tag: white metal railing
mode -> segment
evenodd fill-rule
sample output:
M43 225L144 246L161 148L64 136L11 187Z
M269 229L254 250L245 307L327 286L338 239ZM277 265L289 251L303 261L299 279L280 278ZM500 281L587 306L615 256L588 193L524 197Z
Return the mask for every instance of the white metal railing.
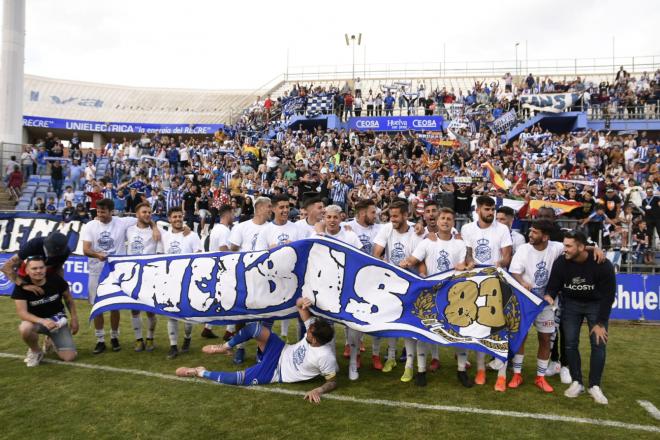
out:
M647 55L649 56L608 57L512 60L461 61L409 63L397 63L355 64L355 76L364 79L382 79L399 78L404 79L446 77L485 77L502 76L508 72L515 76L525 76L531 72L536 76L555 75L575 76L585 74L615 75L622 65L627 72L653 72L660 67L660 55ZM338 65L289 66L284 76L286 81L316 81L342 79L351 79L353 72L353 64Z

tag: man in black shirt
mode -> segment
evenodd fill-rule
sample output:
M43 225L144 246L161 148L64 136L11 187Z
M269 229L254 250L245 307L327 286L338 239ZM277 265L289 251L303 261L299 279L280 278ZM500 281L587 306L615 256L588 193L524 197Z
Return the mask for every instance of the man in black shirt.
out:
M194 216L195 208L198 196L197 187L193 184L189 190L183 196L183 200L184 220L187 226L193 231L194 225Z
M646 190L646 196L642 202L642 208L644 211L644 218L648 226L647 231L649 239L647 244L653 249L655 249L653 241L656 232L660 237L660 197L654 194L653 187L648 187Z
M48 274L44 256L30 256L27 261L25 270L30 284L40 287L44 294L37 294L18 285L14 289L12 297L15 301L17 313L21 321L19 328L19 333L29 348L25 361L28 367L36 367L43 358L44 354L39 345L39 333L49 336L53 343L61 360L66 361L73 361L77 354L72 335L76 334L79 326L75 304L69 290L68 282L56 274ZM67 319L64 309L63 299L70 313L70 320Z
M457 214L464 215L469 215L471 210L472 200L472 188L461 182L454 190L454 208Z
M48 274L56 274L60 277L64 277L63 266L71 253L68 247L68 238L63 234L58 232L54 232L46 237L36 237L30 240L21 246L18 253L10 258L2 267L2 273L13 283L35 294L43 295L43 289L36 285L30 283L26 276L25 265L25 261L32 257L42 257L45 263Z
M561 292L561 324L564 334L566 354L573 382L565 392L565 396L573 398L584 392L579 349L579 338L581 326L585 318L589 327L591 347L589 382L589 392L596 402L602 404L609 403L600 388L601 378L605 364L608 322L616 291L616 278L613 266L609 261L598 264L586 247L586 236L580 232L567 232L564 239L565 254L557 259L552 268L544 299L552 306Z

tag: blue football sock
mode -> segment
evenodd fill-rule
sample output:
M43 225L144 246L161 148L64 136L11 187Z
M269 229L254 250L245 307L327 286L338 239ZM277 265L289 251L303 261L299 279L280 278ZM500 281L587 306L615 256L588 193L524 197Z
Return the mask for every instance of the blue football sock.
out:
M230 339L227 344L232 348L239 344L258 337L262 330L262 326L260 322L252 322L247 324Z
M244 377L244 371L230 372L222 372L206 371L202 374L204 378L215 381L221 383L231 385L242 385L242 380Z

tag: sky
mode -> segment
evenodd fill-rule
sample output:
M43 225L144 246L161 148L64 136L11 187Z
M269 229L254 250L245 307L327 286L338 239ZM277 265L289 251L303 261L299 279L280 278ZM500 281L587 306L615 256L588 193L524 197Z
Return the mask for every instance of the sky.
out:
M97 1L83 0L27 0L25 73L56 78L137 86L215 89L258 89L285 72L299 70L304 65L307 72L318 70L318 65L351 67L352 49L346 46L344 35L362 33L362 44L354 49L359 71L365 59L367 64L429 63L432 67L444 59L448 62L495 60L514 60L517 41L519 59L540 59L605 58L611 63L614 36L615 56L655 56L660 63L660 39L652 37L659 15L656 1L637 0L633 11L617 1L566 0L542 1L367 1L276 1L130 0Z

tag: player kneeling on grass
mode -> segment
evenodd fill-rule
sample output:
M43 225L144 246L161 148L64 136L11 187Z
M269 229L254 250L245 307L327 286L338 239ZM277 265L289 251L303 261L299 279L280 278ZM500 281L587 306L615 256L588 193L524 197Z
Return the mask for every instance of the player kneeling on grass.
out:
M334 346L327 344L333 340L334 330L328 321L312 317L308 309L312 304L309 299L301 298L296 303L301 318L304 322L307 329L306 336L296 344L288 345L274 333L259 322L250 322L227 342L221 345L206 345L202 351L209 354L230 354L233 347L250 339L255 339L263 354L261 362L245 370L232 372L219 372L209 371L203 366L193 368L183 367L176 369L176 375L186 377L200 377L230 385L255 385L282 382L289 383L309 380L319 375L324 375L326 383L306 393L304 398L313 403L319 403L323 394L334 390L337 386L335 378L338 370Z
M44 256L32 256L27 258L25 269L28 280L23 284L15 287L11 298L15 300L17 313L21 321L19 328L19 333L29 348L25 361L28 367L36 367L44 357L44 352L39 346L39 333L50 337L60 359L64 361L73 361L77 354L72 335L78 332L78 323L77 312L67 282L57 274L47 274ZM39 286L44 293L40 294L24 288L30 285ZM70 313L70 320L67 321L62 300L64 300Z

